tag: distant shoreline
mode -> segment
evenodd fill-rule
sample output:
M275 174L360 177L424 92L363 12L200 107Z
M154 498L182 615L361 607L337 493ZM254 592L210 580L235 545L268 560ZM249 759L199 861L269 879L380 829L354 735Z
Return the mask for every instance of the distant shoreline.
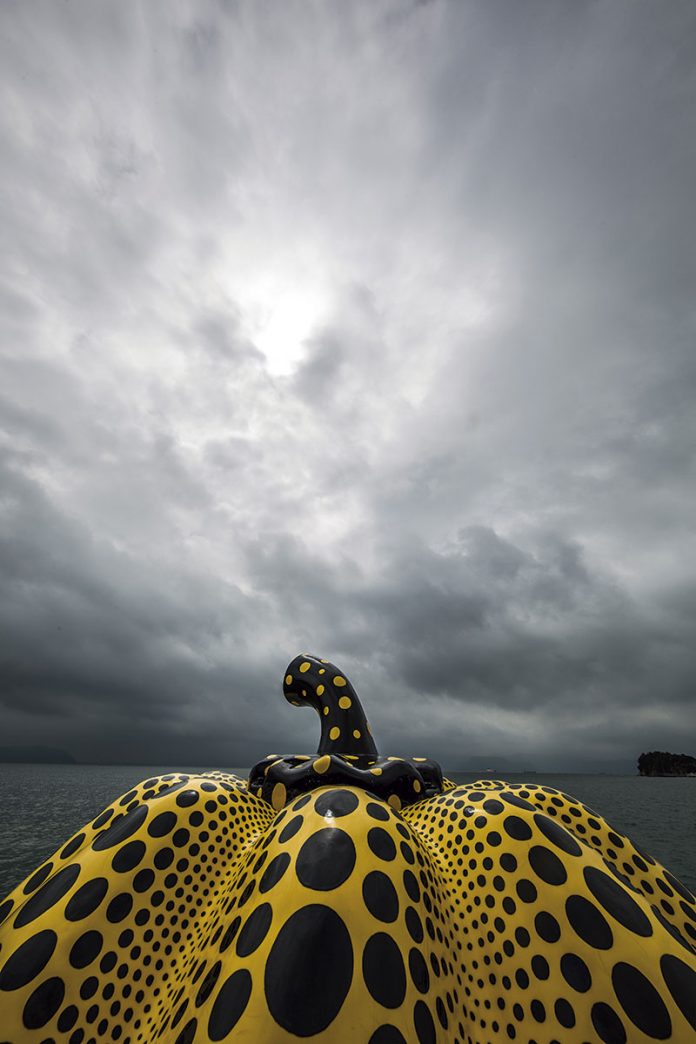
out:
M636 774L641 778L649 779L652 778L696 778L696 773L678 773L640 773Z

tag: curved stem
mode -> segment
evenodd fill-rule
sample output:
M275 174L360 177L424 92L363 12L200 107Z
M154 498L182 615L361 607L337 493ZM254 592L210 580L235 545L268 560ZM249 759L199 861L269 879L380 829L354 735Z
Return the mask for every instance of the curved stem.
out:
M377 757L377 749L365 714L360 701L351 683L334 664L310 655L300 655L289 664L284 677L284 695L292 704L312 706L320 716L321 732L317 753Z

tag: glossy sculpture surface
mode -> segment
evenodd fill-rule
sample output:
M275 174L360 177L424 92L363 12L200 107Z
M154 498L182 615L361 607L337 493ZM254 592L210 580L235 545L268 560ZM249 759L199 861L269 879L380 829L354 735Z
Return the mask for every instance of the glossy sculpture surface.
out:
M303 760L268 758L252 772L252 785L222 772L149 778L116 801L65 845L0 904L0 1040L14 1044L94 1044L104 1041L198 1044L223 1040L273 1044L307 1039L355 1044L530 1042L686 1042L696 1039L696 902L672 875L582 803L551 788L493 781L457 786L445 780L440 793L435 763L411 759L383 792L327 773L379 767L383 761L367 743L358 751L324 750ZM309 656L293 661L286 675L285 696L298 702L319 699L319 669L338 670ZM411 800L418 778L427 796ZM315 761L328 756L330 769L319 771ZM302 686L295 674L311 676L312 685ZM350 732L364 730L352 716Z

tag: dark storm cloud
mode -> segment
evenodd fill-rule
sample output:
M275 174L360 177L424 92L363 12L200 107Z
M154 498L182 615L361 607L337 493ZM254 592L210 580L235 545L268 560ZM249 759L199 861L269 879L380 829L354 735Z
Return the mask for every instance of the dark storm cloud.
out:
M180 569L175 577L152 561L144 572L141 563L90 534L80 523L57 514L37 485L6 464L2 469L3 500L8 526L16 534L0 544L0 572L4 596L0 610L2 625L3 706L17 718L26 718L26 735L82 748L83 756L110 757L114 748L131 757L148 758L148 743L166 751L167 741L184 750L193 735L221 753L240 754L233 732L225 738L213 727L221 703L230 689L246 692L250 700L263 692L264 671L240 658L221 665L221 647L236 648L253 625L254 602L229 583L215 583Z
M498 751L521 765L629 765L642 748L694 749L696 431L693 295L696 87L689 45L696 19L690 3L434 3L359 3L341 6L238 4L7 5L3 8L1 141L6 265L0 292L0 573L2 743L62 746L80 759L248 762L270 749L312 749L317 724L284 704L278 686L286 661L303 649L338 661L363 694L379 742L396 753L417 744L452 767Z

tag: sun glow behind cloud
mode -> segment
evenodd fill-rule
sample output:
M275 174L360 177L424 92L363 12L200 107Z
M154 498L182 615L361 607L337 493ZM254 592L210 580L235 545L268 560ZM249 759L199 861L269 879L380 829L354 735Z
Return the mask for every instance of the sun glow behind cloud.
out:
M326 296L321 287L306 279L300 280L293 274L277 274L255 280L240 293L238 300L250 337L256 346L265 356L269 372L277 377L291 374L304 356L305 343L320 326L327 313Z

